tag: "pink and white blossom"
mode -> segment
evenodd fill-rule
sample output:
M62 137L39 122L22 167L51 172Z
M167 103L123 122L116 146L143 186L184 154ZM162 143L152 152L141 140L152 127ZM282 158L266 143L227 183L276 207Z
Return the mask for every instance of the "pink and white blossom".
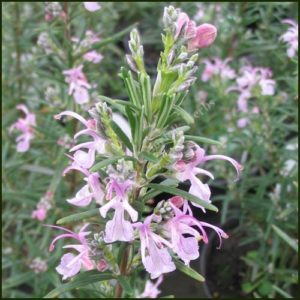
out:
M90 233L85 230L89 224L85 224L80 230L79 233L75 233L68 229L59 226L49 225L44 225L46 226L54 228L65 231L66 233L60 235L53 239L49 247L49 251L53 251L55 244L59 239L66 238L72 238L78 241L80 244L74 244L67 245L62 248L66 249L70 249L74 250L79 253L76 255L70 252L62 256L60 264L56 267L56 271L63 276L63 280L67 279L74 276L79 273L82 267L87 270L91 270L94 269L94 265L89 256L89 252L90 250L86 238Z
M292 20L287 20L289 19L282 21L282 23L290 25L290 26L286 33L285 33L280 37L280 41L281 40L288 44L287 56L291 58L295 56L298 51L298 23Z
M221 79L227 80L225 79L232 79L236 77L235 71L227 64L233 59L229 58L227 58L224 60L219 59L221 58L215 57L211 59L204 59L203 62L205 65L205 67L201 77L202 81L207 82L212 76L216 75L220 75Z
M244 128L249 124L250 120L247 118L240 118L239 120L238 118L237 125L239 128Z
M100 208L100 213L102 217L106 218L107 212L111 209L115 210L114 214L113 219L106 223L105 234L104 240L108 243L116 241L130 241L134 238L133 234L133 230L132 223L125 219L125 210L132 221L136 222L138 218L138 213L129 203L128 198L128 194L129 190L132 186L133 182L130 180L126 180L122 182L115 178L111 178L107 186L107 192L106 196L109 201Z
M196 175L201 174L206 175L212 179L214 179L213 174L201 168L197 167L198 165L210 160L217 159L226 160L230 162L235 168L238 175L238 177L242 168L240 164L232 158L222 155L205 155L205 151L199 146L195 144L195 150L193 159L187 163L180 159L176 164L175 169L175 176L178 180L183 181L189 180L191 184L189 191L192 195L196 196L205 201L209 203L211 202L210 198L211 194L210 188L209 188L208 184L203 184L201 180ZM193 203L194 206L202 208L204 212L205 210L203 207L197 204Z
M86 9L91 12L94 12L100 9L101 9L101 5L97 2L83 2L85 9Z
M97 133L96 129L97 125L97 121L95 119L91 119L87 120L78 114L74 112L70 111L65 111L55 116L56 119L60 119L64 116L70 116L75 118L81 122L86 128L76 133L74 137L76 140L80 136L87 135L93 138L93 141L81 143L71 148L69 152L74 152L73 157L69 157L73 160L73 164L85 169L89 169L94 163L96 153L100 154L105 152L105 147L106 141ZM87 152L82 150L83 149L87 149Z
M49 190L45 194L40 200L37 205L35 210L33 210L31 216L33 219L37 219L39 221L43 221L46 219L48 211L52 208L53 204L53 192Z
M85 176L84 180L88 183L82 187L76 194L74 198L70 199L67 199L67 203L68 202L73 205L81 207L87 206L91 203L92 199L96 199L94 200L99 204L103 204L104 195L104 191L102 189L100 182L100 177L98 173L97 172L91 173L87 170L75 164L73 164L65 169L63 173L63 175L64 175L71 170L76 170L84 174Z
M29 150L30 146L30 142L34 137L33 127L36 126L36 119L35 114L29 112L28 108L24 104L20 104L15 107L20 110L25 114L25 118L19 118L15 123L11 125L9 129L9 131L10 135L15 128L23 134L19 135L16 139L17 145L17 152L25 152Z
M91 87L89 83L88 83L85 75L82 71L83 67L83 65L78 65L80 66L67 70L63 71L63 73L66 77L66 81L69 85L69 95L73 95L75 102L79 104L83 104L89 102L89 96L88 91Z
M145 288L143 292L138 298L157 298L158 296L161 292L158 288L158 286L162 283L163 279L163 276L161 275L154 284L152 281L148 280L146 282Z
M166 232L170 235L172 246L173 251L177 254L179 258L183 260L186 265L189 265L190 261L199 258L199 246L198 244L201 239L204 243L208 243L208 238L204 227L210 227L216 231L220 239L220 246L221 244L221 238L228 238L227 234L224 231L217 227L207 223L199 221L187 212L189 211L185 206L182 211L171 203L173 202L169 202L172 208L175 215L167 222L165 226Z
M97 51L93 50L91 51L90 51L84 54L83 57L85 60L91 62L95 64L99 63L103 59L103 55L99 54Z
M154 215L152 215L145 218L144 223L139 222L134 224L134 227L138 229L141 245L141 252L142 262L146 270L150 275L151 279L159 278L162 274L167 273L174 271L176 267L172 260L171 256L168 251L168 248L172 248L172 245L168 241L152 231L150 226Z

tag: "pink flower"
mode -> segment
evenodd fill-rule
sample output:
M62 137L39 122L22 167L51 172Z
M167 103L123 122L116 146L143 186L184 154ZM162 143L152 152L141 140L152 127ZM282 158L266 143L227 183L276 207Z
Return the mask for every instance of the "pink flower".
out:
M52 209L53 192L49 190L48 190L42 198L41 198L36 207L36 210L33 211L31 215L32 218L37 220L42 221L46 218L48 210Z
M71 116L75 118L85 125L87 129L84 129L75 134L74 139L82 135L87 135L92 137L93 141L81 143L71 148L70 151L71 152L75 151L74 155L70 158L74 160L73 164L74 164L85 169L89 169L94 163L96 153L105 153L105 145L106 141L96 133L96 125L97 121L94 119L86 120L82 117L76 113L69 111L65 111L55 116L56 119L59 119L63 116ZM80 149L88 149L88 153L84 151Z
M147 272L150 273L152 279L158 278L160 276L164 273L173 272L176 268L175 264L172 261L172 259L166 247L172 248L172 245L168 241L156 234L151 230L150 226L153 216L153 214L145 219L144 223L138 222L133 225L138 229L141 243L141 255L143 264Z
M287 43L288 45L287 55L291 58L295 56L298 51L298 25L295 21L291 20L285 20L281 23L287 24L291 25L290 26L287 32L280 37L280 41L281 40Z
M169 202L175 214L175 216L168 221L165 226L166 227L166 231L170 234L172 246L173 251L183 260L186 265L189 265L190 261L199 258L199 247L198 243L202 238L205 243L208 243L208 238L203 226L209 227L214 229L218 233L220 240L220 246L221 244L221 238L228 238L227 234L224 231L217 227L204 222L200 222L191 215L187 214L188 210L187 208L183 208L183 211L179 209L170 202ZM194 228L197 227L201 232L201 234Z
M35 210L34 210L31 215L32 218L41 221L45 220L47 213L47 209L43 208L39 208Z
M157 298L157 297L161 292L158 288L158 286L162 283L163 279L163 278L162 274L157 280L155 283L154 283L149 280L146 281L146 283L145 288L143 292L138 298Z
M249 119L247 118L242 118L237 121L237 126L240 128L245 128L249 123Z
M100 41L101 41L100 37L95 33L91 30L87 30L86 33L86 38L91 42L89 43L94 44Z
M83 65L81 65L75 68L63 71L63 73L66 77L66 82L69 83L69 95L73 95L75 102L79 104L83 104L89 102L89 96L88 91L91 87L89 83L87 81L86 77L82 71Z
M254 108L253 106L252 113L255 114L259 114L260 110L259 111L259 107L255 106Z
M259 81L259 85L260 85L262 91L262 95L274 95L275 91L275 81L270 79L263 79Z
M223 79L231 79L235 78L236 75L234 70L228 66L228 64L231 59L232 58L226 58L224 61L217 57L216 57L211 60L207 59L204 59L203 62L205 64L205 68L203 72L201 77L202 81L206 82L207 81L214 75L218 75Z
M97 11L97 10L101 9L101 7L98 2L83 2L84 6L88 11L93 12Z
M200 48L205 48L210 46L214 41L217 35L217 31L216 27L210 24L204 24L201 25L196 28L196 36L189 41L188 42L188 50L190 51L194 51Z
M96 51L95 50L91 50L93 51L90 51L85 54L84 54L83 58L86 60L95 64L99 63L103 58L103 56Z
M17 109L22 110L25 114L25 118L19 118L15 123L11 125L9 129L9 133L10 133L15 129L22 132L23 133L16 138L17 146L17 152L25 152L29 150L30 146L30 141L34 138L33 127L34 126L36 126L36 119L34 114L29 112L28 108L23 104L21 104L16 106Z
M170 235L172 247L173 251L177 254L179 258L183 260L186 265L189 265L189 262L198 258L199 256L199 247L198 242L203 238L206 244L208 240L207 236L204 230L199 221L194 218L193 216L184 214L181 210L170 204L173 209L176 215L168 221L165 226L166 230ZM191 226L198 227L202 231L202 235L194 228Z
M80 230L78 234L71 231L65 228L58 226L48 225L44 225L46 226L62 230L67 232L56 237L50 244L49 251L53 251L56 241L62 238L72 238L77 240L80 244L71 245L67 245L62 248L75 250L80 254L75 255L72 253L68 253L62 256L61 261L58 267L56 268L57 272L63 276L62 280L72 277L78 273L83 266L85 270L90 270L94 268L93 264L89 257L89 252L90 250L85 237L91 233L84 231L89 224L85 224Z
M237 104L238 108L239 111L244 112L248 112L248 101L251 97L251 93L246 89L247 90L241 90L241 92L238 98Z
M195 144L195 151L194 157L190 162L186 163L182 160L178 161L175 168L175 176L178 180L183 181L189 180L191 184L190 188L189 193L196 196L205 201L209 203L211 202L210 198L211 194L210 188L209 188L208 184L203 184L201 180L197 178L197 174L203 174L208 176L213 179L215 178L211 173L203 169L197 167L198 165L210 160L217 159L226 160L230 162L235 168L237 172L238 177L242 168L240 164L233 159L229 157L222 155L210 155L206 156L204 149ZM204 212L205 210L203 207L197 204L193 203L194 206L202 208Z
M201 79L203 82L207 82L211 77L217 73L214 65L210 60L206 59L202 62L205 64L205 67L201 77Z
M103 272L108 269L109 265L108 264L104 259L100 259L96 266L96 267L98 271Z
M188 15L181 11L177 20L176 26L175 39L177 39L185 25L184 38L187 39L188 51L193 51L210 46L214 41L217 35L217 31L216 27L210 24L205 23L197 27L195 22L189 19Z
M100 213L103 218L106 218L107 212L111 209L115 209L114 218L106 223L105 234L104 242L111 243L117 241L129 241L133 240L133 229L132 225L129 221L125 220L125 211L127 212L133 222L136 222L138 218L138 212L132 208L128 201L128 197L127 193L132 185L132 181L128 180L121 182L114 178L110 178L108 185L107 192L107 197L110 201L100 208ZM113 194L115 195L113 198Z
M104 194L99 180L100 178L98 174L99 173L90 173L89 171L74 164L68 167L64 170L63 175L64 175L71 170L75 170L79 171L85 175L86 177L83 179L88 183L80 189L76 194L74 198L70 199L67 199L67 203L68 202L73 205L77 206L82 207L86 206L90 204L93 198L95 199L98 204L103 204Z
M185 24L190 20L187 14L183 12L181 12L178 17L176 24L175 40L176 39L177 39L181 32Z

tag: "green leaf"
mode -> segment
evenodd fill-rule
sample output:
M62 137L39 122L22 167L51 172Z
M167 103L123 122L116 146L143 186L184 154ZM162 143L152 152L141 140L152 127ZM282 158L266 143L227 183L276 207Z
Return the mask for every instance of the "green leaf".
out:
M133 202L136 203L138 202L143 203L148 200L160 194L161 192L157 190L150 190L140 198L140 201ZM160 183L160 185L172 186L176 186L178 185L178 181L174 179L167 179Z
M167 96L169 95L164 95L163 99L161 104L160 111L157 122L157 128L163 128L167 121L171 110L172 110L173 104L173 97Z
M148 121L150 122L152 117L152 113L151 90L151 83L150 78L148 75L142 74L139 77L140 81L141 85L140 83L142 93L142 97L143 103L145 107L145 115Z
M112 119L110 122L111 127L123 143L129 150L133 151L133 147L131 143L131 142L127 136L119 126L120 125L116 124Z
M185 122L190 125L193 124L194 124L194 118L188 113L183 109L182 108L178 106L174 106L174 108L178 115L180 115Z
M298 243L284 232L279 228L275 225L272 225L272 227L274 230L279 236L280 237L290 246L298 253Z
M91 172L95 172L107 166L108 165L112 164L116 162L121 159L134 161L136 160L132 157L128 156L116 156L118 157L109 158L105 159L98 163L93 166L90 170Z
M131 132L132 137L136 136L135 135L137 120L136 116L133 113L130 108L131 107L125 107L125 111L127 116L128 121L129 121Z
M139 158L141 159L155 163L157 163L159 160L160 159L151 153L149 152L142 152L140 153L139 154Z
M114 275L108 272L104 272L100 273L100 272L96 270L93 270L88 272L84 272L74 277L71 281L56 288L46 295L44 298L54 298L58 297L62 293L70 291L77 288L84 287L89 284L101 281L109 280L114 278Z
M221 142L211 139L203 137L198 136L186 135L185 134L185 139L187 140L191 140L196 142L199 143L203 143L217 145L222 146L223 144Z
M73 214L69 216L59 219L56 223L60 225L68 223L77 222L87 218L99 215L99 218L101 218L98 207L97 209L92 209L84 212Z
M183 263L178 260L175 259L174 262L176 266L176 268L190 277L200 282L204 282L205 280L205 278L192 268L188 267Z
M125 80L126 85L130 98L132 102L135 106L140 107L140 103L137 91L137 87L140 86L138 82L136 82L133 78L132 73L133 72L129 71L127 72L127 76Z
M113 99L102 95L98 95L99 99L108 103L113 107L114 107L119 110L122 114L125 114L125 107L129 106L130 107L135 110L136 110L136 108L133 104L128 101L116 99Z
M271 282L266 280L265 282L264 280L260 286L259 284L258 291L261 295L266 296L270 294L271 294L271 293L273 289L272 284Z
M293 298L293 296L288 293L277 286L275 285L273 285L273 289L279 293L281 295L286 298Z
M181 106L182 103L189 91L188 90L183 93L178 94L176 98L175 103L177 106Z
M30 271L28 272L16 275L11 277L5 281L3 282L2 287L4 289L6 289L14 287L24 283L31 280L36 276L34 272L32 271Z
M143 105L142 108L138 122L136 134L136 138L137 150L140 150L141 146L142 146L143 136L144 121L145 115L144 117L145 112L145 108Z
M174 187L171 187L160 184L156 184L152 183L148 185L151 188L155 190L159 190L159 191L168 193L173 195L177 195L182 197L195 203L200 205L205 208L213 211L218 212L218 208L215 206L187 192L181 190Z

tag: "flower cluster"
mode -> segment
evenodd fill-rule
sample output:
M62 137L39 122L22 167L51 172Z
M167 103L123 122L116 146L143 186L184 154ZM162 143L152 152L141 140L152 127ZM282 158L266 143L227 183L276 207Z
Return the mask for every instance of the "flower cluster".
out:
M175 121L169 120L169 116L182 112L180 98L196 79L193 75L197 69L196 63L198 56L195 51L208 46L216 39L216 28L209 24L196 25L186 14L171 6L165 9L163 20L165 32L163 39L165 48L158 65L158 75L152 91L150 78L146 72L143 59L144 51L137 29L131 32L129 46L131 53L127 58L129 66L137 75L137 79L133 78L131 71L121 70L121 77L124 79L131 101L115 100L102 96L97 97L99 102L88 110L90 117L86 119L76 112L64 111L55 116L56 120L72 116L85 127L74 135L75 145L69 151L70 165L65 168L63 175L73 171L83 174L84 185L78 190L73 198L67 199L69 204L79 207L96 206L99 210L99 217L106 222L95 239L88 237L92 231L86 231L87 223L77 233L61 227L51 226L66 231L54 239L50 246L50 252L58 239L69 237L79 242L63 247L78 252L64 254L56 270L66 279L76 275L82 267L86 270L96 269L102 271L109 269L118 275L133 272L133 265L141 262L151 279L159 278L155 285L149 281L142 296L155 297L159 294L157 287L162 280L162 274L174 271L178 262L185 267L189 267L190 261L199 258L199 242L209 243L207 229L212 229L216 231L221 241L229 236L221 229L196 218L190 205L200 208L204 213L208 209L216 209L211 203L211 192L208 183L204 183L199 177L204 176L214 179L213 173L201 168L206 162L217 159L229 161L234 167L239 176L242 166L233 159L223 155L206 155L205 150L184 135L185 126L176 129ZM173 191L174 197L160 201L154 208L147 205L153 200L152 180L159 176L171 181L169 188ZM88 89L89 85L83 73L82 66L64 72L70 86L69 92L81 103L86 102L76 96L77 89ZM130 265L118 264L111 257L112 253L106 249L114 250L121 241L127 247L139 244L139 250L132 254L134 263ZM185 197L179 196L177 186L181 182L187 182L191 185ZM120 111L128 117L128 123L122 116L112 113L106 102L121 107ZM162 183L157 190L167 186Z
M79 104L83 104L89 102L89 95L88 91L91 87L91 85L89 84L85 75L82 71L83 67L83 65L82 64L77 67L68 70L62 71L66 78L66 82L69 84L69 91L68 93L74 97L75 102Z
M72 95L76 103L81 104L88 103L90 99L88 90L91 88L91 85L89 84L85 75L83 72L83 64L78 65L78 66L68 70L63 71L66 81L69 85L69 95ZM95 33L88 29L84 39L80 41L78 38L73 37L72 40L74 43L74 53L80 56L81 55L84 60L96 64L100 62L104 58L101 54L94 50L89 50L92 46L94 44L100 41L100 39Z
M73 45L75 55L79 55L82 53L86 53L83 55L83 59L87 61L91 62L95 64L99 63L103 58L103 56L99 53L97 51L93 50L87 52L94 44L100 42L101 38L91 30L87 30L85 34L85 37L81 40L76 37L74 37L71 39L74 44Z
M45 8L45 21L49 22L56 18L57 17L59 17L61 20L66 21L67 16L65 12L66 11L63 11L61 4L58 2L44 2ZM100 9L101 9L101 5L97 2L83 2L84 8L90 12L94 12Z
M21 104L16 106L17 109L21 110L25 114L25 118L19 118L14 124L13 123L9 129L9 133L13 133L12 132L15 128L23 134L19 135L16 139L17 145L17 151L20 152L25 152L29 150L31 141L34 137L34 132L33 127L36 126L36 118L34 114L29 112L28 108L23 104Z
M39 257L35 257L29 265L30 270L31 269L37 274L46 272L48 268L47 262L41 258Z
M151 275L152 280L165 273L176 270L170 252L174 253L188 265L190 261L199 257L198 241L203 240L206 244L208 241L207 234L204 228L207 227L215 229L221 238L228 237L222 230L212 225L199 221L193 217L192 211L187 200L176 197L171 198L162 206L155 208L153 214L149 216L142 222L137 222L140 216L130 203L133 199L132 191L138 183L132 164L120 159L115 167L110 165L106 169L107 178L100 178L99 173L90 171L95 163L95 153L110 155L114 154L104 148L107 141L101 134L99 120L93 119L87 120L72 112L63 112L55 118L60 118L67 115L72 116L79 120L86 128L77 133L75 137L86 134L92 137L94 141L78 144L69 151L74 152L71 165L65 169L64 174L72 170L80 171L85 177L86 184L79 190L74 198L66 200L71 204L81 207L90 205L93 198L100 207L100 213L103 218L107 218L109 210L114 210L112 219L106 222L104 243L112 243L117 241L130 242L137 238L137 233L141 244L141 258L145 268ZM198 197L209 203L211 194L208 184L203 184L201 180L196 175L201 174L214 178L212 174L198 166L209 160L218 159L228 160L236 169L239 174L241 167L234 159L221 155L205 155L205 151L195 143L189 142L183 146L181 154L177 156L176 162L170 170L178 180L183 181L189 180L191 185L189 193ZM66 266L72 266L72 272L66 272L65 279L78 273L81 265L78 261L76 265L69 263L75 258L67 253L63 258L61 264L64 268L60 267L56 270L62 274ZM89 249L83 238L78 238L84 246L84 252L83 257L89 253ZM201 208L205 211L204 207L193 202L190 204ZM95 111L91 110L91 115L95 116ZM97 105L98 111L102 111ZM88 152L83 151L84 147ZM171 150L170 155L174 156ZM187 233L191 237L186 237ZM198 228L198 232L194 227Z
M239 95L237 102L237 107L239 112L243 113L248 115L239 119L237 125L241 128L245 127L250 121L248 117L249 113L255 114L259 114L259 106L254 106L250 111L248 104L249 99L254 98L260 96L270 96L274 95L276 82L272 79L272 71L267 68L258 67L254 67L249 64L239 69L239 75L236 79L236 84L228 88L226 92L237 91Z
M236 75L235 71L227 64L233 59L231 58L227 58L223 60L218 57L215 57L211 59L204 59L203 62L205 65L205 67L201 76L202 81L206 82L212 78L214 76L220 76L221 80L233 79L237 76Z
M45 8L45 21L49 22L53 20L54 18L59 17L63 20L67 19L66 18L66 15L62 8L61 4L58 2L44 2Z
M280 39L281 40L287 43L288 47L287 54L290 58L294 57L298 51L298 25L295 21L291 20L283 20L282 23L290 25L288 31L281 36Z
M53 204L53 194L51 191L47 191L45 195L40 200L37 205L35 210L32 211L32 213L31 217L40 221L44 221L47 216L47 212L52 208Z

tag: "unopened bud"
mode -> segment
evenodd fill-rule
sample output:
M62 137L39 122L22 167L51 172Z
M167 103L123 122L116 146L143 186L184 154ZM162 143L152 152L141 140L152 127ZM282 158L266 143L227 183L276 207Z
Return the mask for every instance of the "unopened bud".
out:
M182 61L188 58L188 53L186 52L182 52L178 57L179 60Z
M174 48L172 49L171 50L169 54L167 59L167 63L170 65L172 62L174 58L175 54L175 49Z
M195 77L191 77L191 78L187 80L179 86L176 90L176 92L181 92L188 89L196 80L197 78Z
M214 41L217 35L217 31L216 27L210 24L202 24L196 28L196 33L195 37L189 40L188 43L188 49L189 51L193 51L197 50L201 48L205 48L211 45Z
M127 54L126 56L126 60L129 66L134 72L138 72L137 67L135 63L135 61L134 61L132 56Z

